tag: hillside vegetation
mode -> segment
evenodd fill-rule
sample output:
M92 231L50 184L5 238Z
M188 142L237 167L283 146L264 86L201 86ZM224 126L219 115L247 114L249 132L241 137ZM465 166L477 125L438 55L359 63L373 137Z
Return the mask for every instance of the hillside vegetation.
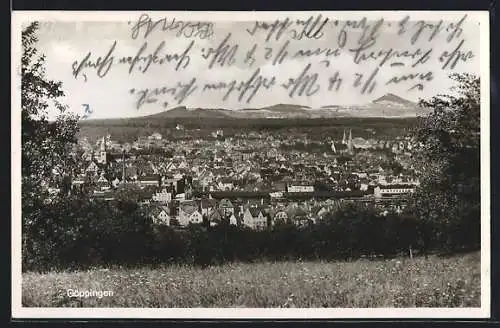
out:
M32 272L23 274L23 291L22 302L25 307L177 307L185 308L202 307L361 307L480 307L480 257L478 252L446 258L432 256L428 258L383 260L379 261L358 260L353 262L267 262L249 264L235 263L201 269L188 266L161 266L156 268L146 267L135 269L114 268L72 272L56 272L41 274ZM94 290L113 291L113 297L70 298L65 291L69 288L83 290Z

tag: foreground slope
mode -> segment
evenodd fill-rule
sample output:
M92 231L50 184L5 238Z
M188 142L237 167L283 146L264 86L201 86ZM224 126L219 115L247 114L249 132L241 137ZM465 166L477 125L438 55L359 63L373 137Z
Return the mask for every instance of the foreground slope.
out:
M164 266L159 268L125 269L101 269L77 272L27 273L23 274L22 301L24 307L66 307L70 306L91 307L317 307L480 307L480 253L476 252L447 258L432 256L427 259L423 258L372 261L360 260L353 262L295 262L240 264L230 264L202 269L185 266ZM68 288L83 290L112 290L113 297L70 299L66 292Z

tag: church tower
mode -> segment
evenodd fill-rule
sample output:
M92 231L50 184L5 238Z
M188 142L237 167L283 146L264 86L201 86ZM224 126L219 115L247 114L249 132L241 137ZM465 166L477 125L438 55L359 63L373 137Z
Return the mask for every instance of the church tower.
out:
M343 145L347 144L346 139L346 135L345 130L344 128L343 135L342 143Z
M100 150L100 161L102 164L106 164L107 156L106 139L104 136L102 139Z
M347 144L348 149L349 153L352 153L353 148L352 139L352 131L350 128L349 133L349 138Z

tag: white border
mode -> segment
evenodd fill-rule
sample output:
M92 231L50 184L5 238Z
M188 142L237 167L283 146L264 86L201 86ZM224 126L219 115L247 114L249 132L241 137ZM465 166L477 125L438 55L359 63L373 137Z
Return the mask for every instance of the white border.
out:
M12 15L11 61L12 73L11 145L12 183L12 318L154 318L205 319L209 318L226 319L309 319L318 318L322 319L351 318L357 319L370 318L453 318L461 319L476 318L488 318L490 314L491 293L490 286L490 126L490 104L489 13L485 11L466 12L462 11L377 11L355 12L340 11L332 12L307 12L308 15L318 13L339 19L359 19L361 15L371 19L383 18L397 20L409 14L427 19L459 19L467 12L468 19L480 22L481 126L481 239L481 308L376 308L297 309L185 308L156 309L140 308L23 308L21 302L22 285L21 262L21 141L20 68L21 40L20 35L22 22L37 20L80 21L126 21L137 18L143 12L96 11L92 12L34 11L14 11ZM303 17L305 12L147 12L150 17L174 16L179 19L190 20L243 21L272 20L285 16L293 18Z

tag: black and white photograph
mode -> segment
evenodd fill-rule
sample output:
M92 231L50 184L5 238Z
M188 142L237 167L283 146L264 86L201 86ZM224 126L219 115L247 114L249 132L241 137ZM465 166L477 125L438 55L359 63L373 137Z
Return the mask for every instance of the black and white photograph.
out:
M14 317L231 318L448 318L487 318L490 310L489 28L488 12L447 11L257 12L23 12L13 12L12 61L12 304Z

